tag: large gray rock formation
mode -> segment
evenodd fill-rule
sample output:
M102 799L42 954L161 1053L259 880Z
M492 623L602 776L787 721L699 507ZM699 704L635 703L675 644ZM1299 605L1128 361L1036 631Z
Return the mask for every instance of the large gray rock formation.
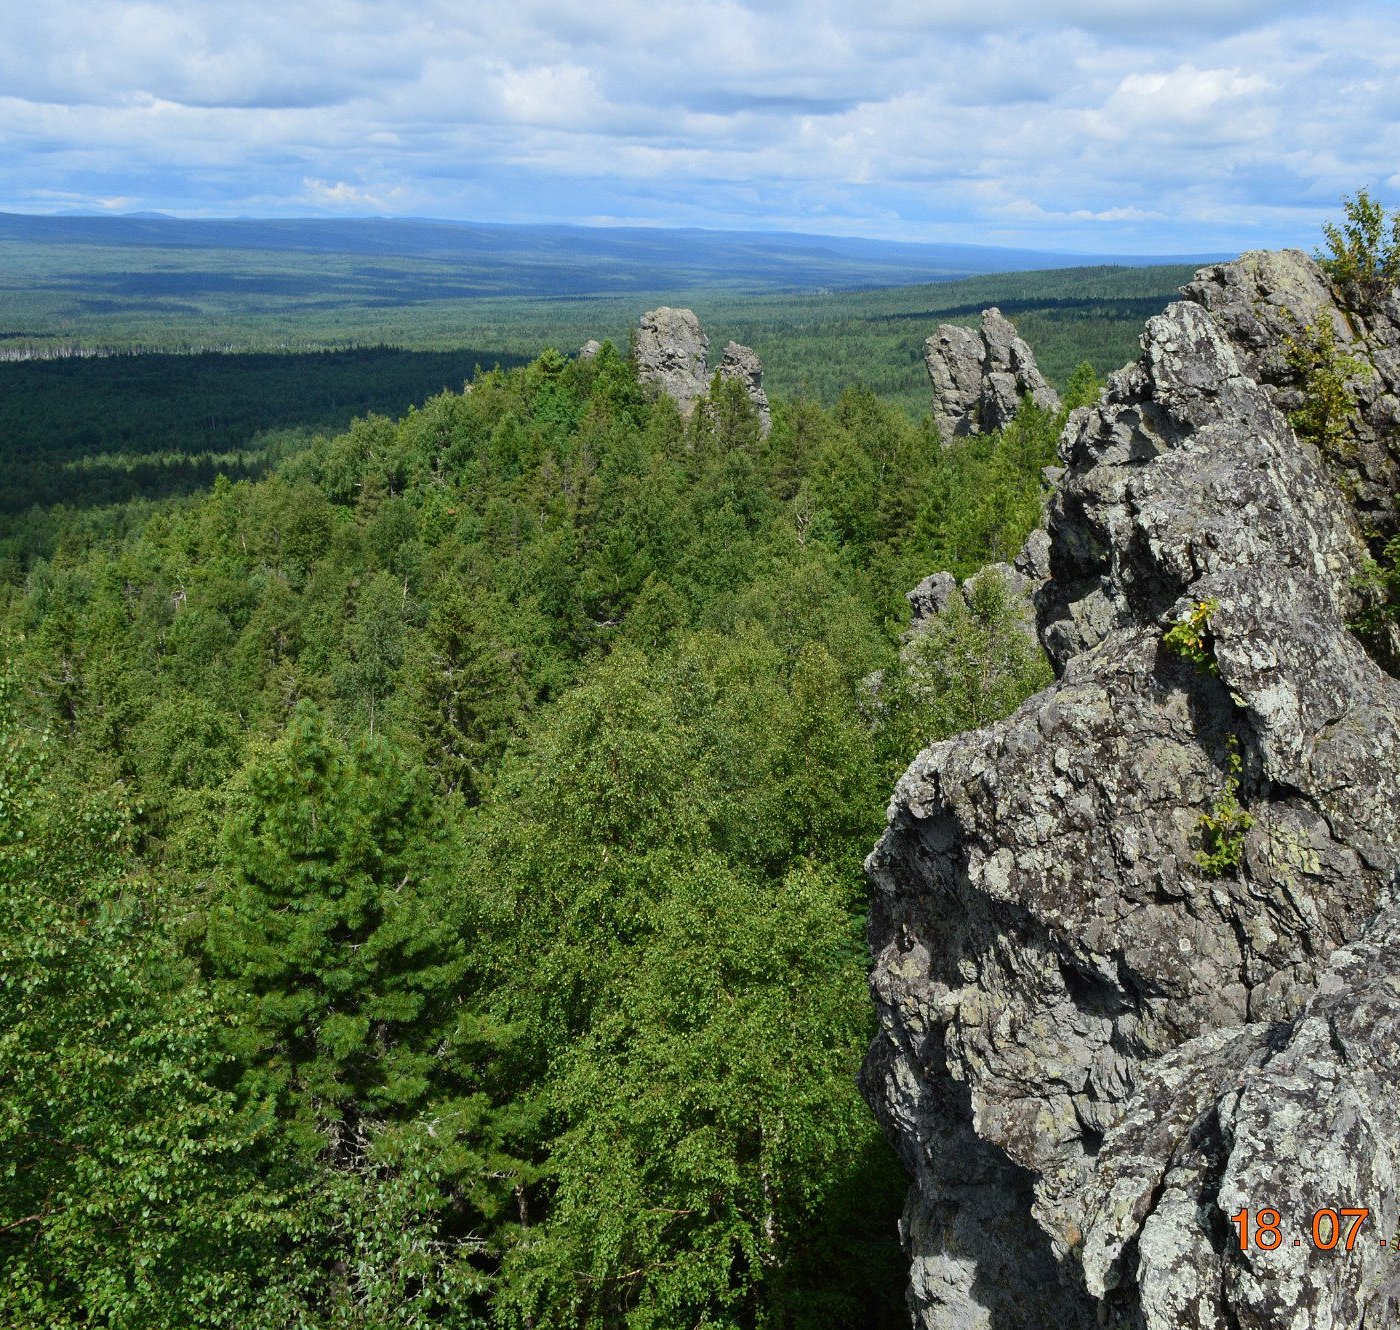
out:
M879 1030L863 1071L864 1090L914 1180L904 1220L914 1324L931 1330L1040 1330L1118 1326L1142 1330L1296 1330L1400 1325L1400 1256L1382 1243L1400 1226L1400 688L1346 627L1366 549L1351 501L1357 469L1394 465L1377 405L1333 464L1297 438L1277 403L1288 382L1262 382L1280 326L1343 316L1317 269L1301 255L1255 256L1201 273L1183 301L1148 323L1142 360L1114 375L1098 405L1074 412L1061 441L1067 469L1048 515L1048 579L1036 593L1040 634L1061 677L1002 722L926 749L897 785L887 831L867 863L875 891L870 929ZM1400 345L1393 316L1381 309L1347 325L1367 354ZM1369 1208L1352 1250L1325 1250L1330 1210ZM1204 625L1204 665L1169 650L1165 630L1191 616ZM1224 844L1239 863L1202 863ZM1247 1211L1250 1245L1239 1247L1239 1212ZM1276 1211L1282 1239L1273 1241L1264 1211Z
M707 367L708 339L692 310L662 307L642 315L634 352L638 377L674 399L685 417L691 414L697 401L708 391L709 381Z
M1202 269L1183 294L1206 308L1229 338L1244 370L1264 387L1276 405L1286 412L1301 406L1306 387L1289 361L1288 345L1306 337L1308 328L1330 325L1340 353L1357 355L1371 370L1350 384L1360 411L1347 433L1346 446L1327 459L1332 471L1345 473L1345 485L1364 529L1391 536L1400 530L1394 498L1400 490L1400 464L1386 440L1392 440L1400 423L1400 291L1367 310L1339 309L1327 279L1316 264L1299 250L1249 253L1236 262Z
M683 416L689 418L698 402L708 394L711 379L707 368L708 338L692 310L662 307L642 315L635 350L635 361L639 378L675 400ZM754 350L731 341L725 347L717 373L723 378L740 382L759 416L761 432L766 436L771 427L771 409L762 384L763 365Z
M944 324L925 342L925 360L933 390L932 412L944 439L1001 429L1012 420L1024 396L1029 395L1036 405L1049 409L1059 409L1060 399L1038 369L1030 348L1017 334L1013 325L994 307L983 312L978 330Z

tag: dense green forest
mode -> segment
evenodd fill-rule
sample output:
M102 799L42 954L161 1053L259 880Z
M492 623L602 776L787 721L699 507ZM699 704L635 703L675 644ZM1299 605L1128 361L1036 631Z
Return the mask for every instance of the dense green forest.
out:
M376 347L300 354L154 354L32 360L0 366L0 581L20 581L38 557L51 555L62 542L83 544L139 524L160 500L209 488L220 473L232 479L257 477L320 434L337 433L358 416L375 413L396 415L442 390L462 387L479 367L520 365L527 357L463 350L431 352Z
M904 243L817 235L652 228L510 225L399 219L287 219L198 220L163 217L32 216L0 213L0 353L70 344L151 350L226 349L282 350L364 343L442 349L467 343L515 352L521 346L481 343L481 333L519 323L536 333L531 356L558 336L562 325L550 322L559 306L581 300L626 315L652 304L688 304L696 294L740 298L868 290L1109 260L982 246ZM592 332L614 335L608 313ZM1131 258L1119 262L1138 268L1161 260Z
M974 323L982 308L998 303L1015 319L1049 377L1062 386L1076 365L1087 359L1101 376L1135 356L1143 319L1166 305L1194 272L1194 265L1065 268L856 289L731 290L722 283L677 282L619 294L605 286L572 296L464 294L441 282L419 288L398 276L381 290L319 272L317 256L136 254L114 271L111 253L69 248L48 255L8 254L15 266L0 276L0 297L10 326L0 328L0 375L12 372L6 359L74 350L211 351L282 352L380 346L416 351L454 351L471 346L484 365L517 363L551 346L569 352L591 338L610 338L623 347L642 310L668 304L694 308L717 348L730 338L753 347L764 361L769 389L785 396L806 396L830 406L847 387L862 384L919 416L930 399L922 363L923 340L943 321ZM170 283L178 277L190 287L178 300L136 289L147 277ZM93 287L116 283L96 305L89 297ZM323 261L354 266L354 257L331 255ZM178 265L218 263L213 272Z
M892 1327L905 1321L896 1233L904 1178L855 1091L854 1075L870 1033L861 861L880 828L890 784L923 743L1006 711L1048 676L995 577L902 651L906 588L939 567L965 575L1014 553L1038 516L1059 420L1026 406L1006 432L943 445L932 426L866 387L778 396L766 438L738 386L721 384L689 421L643 388L612 344L590 362L546 352L524 367L489 370L395 419L372 414L288 448L259 479L229 464L207 492L128 504L129 517L67 532L2 586L7 663L0 686L0 1261L0 1323L44 1327L628 1327ZM933 305L888 319L891 337L924 336ZM206 452L239 452L237 435L210 435Z
M384 306L380 325L354 322L364 311L329 298L324 309L291 302L281 314L250 308L244 332L252 345L273 346L289 326L302 339L342 345L337 351L107 355L0 361L0 580L21 581L36 557L132 531L165 499L207 488L217 474L253 479L321 434L334 433L368 411L396 416L441 389L459 389L477 368L518 366L550 346L570 348L593 336L612 336L623 347L644 305L634 299L470 300ZM1142 321L1167 303L1192 269L1144 267L1020 273L895 289L739 299L709 290L689 293L717 348L731 337L760 351L770 393L832 407L847 388L860 384L917 420L929 409L923 342L941 321L975 323L983 308L998 303L1031 341L1047 374L1064 389L1074 367L1086 359L1101 376L1135 356ZM173 319L160 334L178 346L194 324ZM379 335L398 344L344 348L345 340ZM219 312L198 306L195 313L218 324ZM649 298L650 305L680 299L674 292Z
M1196 265L1132 260L1115 265L1064 267L1069 257L981 247L914 245L814 236L613 228L491 226L410 221L188 221L166 218L47 218L0 214L0 372L10 360L79 352L285 352L374 347L420 352L473 350L484 366L517 364L551 346L568 353L592 337L625 343L642 310L664 305L693 307L718 347L731 337L760 353L772 392L832 404L847 387L863 384L918 416L929 407L921 345L941 321L973 321L985 306L1004 303L1033 344L1045 373L1061 386L1082 359L1103 375L1135 356L1141 321L1173 299ZM374 410L400 410L439 384ZM77 377L77 391L103 394Z

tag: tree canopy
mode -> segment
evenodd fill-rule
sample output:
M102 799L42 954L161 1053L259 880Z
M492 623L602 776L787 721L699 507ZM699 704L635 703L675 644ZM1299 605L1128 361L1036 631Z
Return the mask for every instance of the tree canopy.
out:
M1038 517L1059 419L1028 407L1005 432L943 446L933 426L854 388L829 408L778 399L766 438L741 391L724 385L687 421L609 345L588 362L550 353L390 419L371 415L282 459L264 479L232 478L100 534L72 531L7 594L3 624L14 660L0 696L0 1044L7 1170L0 1173L0 1310L17 1325L287 1327L866 1327L902 1322L898 1167L857 1095L854 1076L869 1036L861 860L880 827L889 784L923 743L1005 712L1047 677L1015 605L982 578L934 628L905 645L905 589L940 567L964 577L1015 552Z

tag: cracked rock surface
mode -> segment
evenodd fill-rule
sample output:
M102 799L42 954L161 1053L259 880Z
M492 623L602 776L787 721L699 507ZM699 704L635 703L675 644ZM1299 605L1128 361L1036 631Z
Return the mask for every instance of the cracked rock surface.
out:
M766 437L770 431L772 422L770 405L762 383L763 367L758 355L752 349L730 340L725 346L718 370L720 378L739 382L757 411L762 435Z
M675 400L683 416L688 418L710 389L710 373L707 367L709 342L696 315L691 310L662 307L642 315L635 347L635 362L639 378ZM762 382L763 368L760 358L752 349L731 341L725 346L717 372L722 379L739 381L758 415L762 434L766 436L771 428L771 409Z
M642 315L635 346L635 361L639 378L644 382L653 384L663 393L673 398L685 417L691 414L697 401L709 390L707 368L708 340L694 311L663 306Z
M1142 1330L1246 1330L1400 1326L1400 1253L1382 1245L1400 1226L1400 687L1345 625L1358 606L1351 584L1367 557L1357 513L1393 464L1378 367L1344 455L1324 459L1288 425L1288 382L1266 371L1283 328L1340 319L1371 363L1400 344L1390 302L1360 317L1345 310L1307 257L1285 252L1203 270L1182 301L1147 323L1141 360L1112 376L1099 403L1072 414L1061 443L1065 467L1035 561L1050 574L1035 592L1038 629L1059 679L1001 722L925 749L895 788L887 831L866 864L875 889L870 928L879 1029L863 1070L863 1089L913 1179L904 1221L913 1325L928 1330L1040 1330L1118 1326ZM1204 815L1219 816L1234 782L1245 817L1226 824L1240 862L1218 874L1202 866ZM1207 605L1208 668L1169 650L1164 632ZM1369 1209L1350 1250L1316 1246L1342 1209ZM1273 1249L1255 1243L1261 1210L1277 1211L1281 1240ZM918 595L931 613L946 588L931 581ZM1239 1212L1247 1211L1250 1245L1240 1250Z
M933 392L932 412L944 440L1003 428L1014 417L1023 397L1028 395L1037 406L1058 411L1060 399L1039 370L1029 346L996 307L984 310L977 330L945 323L925 342L925 361Z

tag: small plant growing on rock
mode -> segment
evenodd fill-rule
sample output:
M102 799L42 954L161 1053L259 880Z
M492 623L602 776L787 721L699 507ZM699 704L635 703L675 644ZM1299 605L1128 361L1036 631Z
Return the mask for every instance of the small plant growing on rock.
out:
M1345 458L1351 451L1349 434L1358 409L1348 385L1349 380L1371 376L1371 367L1362 358L1338 348L1335 331L1330 321L1324 318L1304 329L1297 337L1285 337L1287 363L1291 371L1297 376L1306 395L1303 405L1287 414L1289 421L1299 436L1310 441L1331 456Z
M1163 635L1163 646L1212 675L1219 671L1213 652L1213 640L1209 627L1210 616L1220 609L1220 601L1211 597L1196 603L1186 618L1178 622Z
M1327 223L1322 227L1331 255L1317 254L1318 262L1334 281L1361 307L1370 305L1400 284L1400 211L1387 217L1386 209L1362 188L1354 197L1344 197L1343 204L1346 219L1342 225Z
M1219 877L1238 868L1242 860L1246 833L1255 821L1239 802L1238 795L1242 765L1237 736L1230 735L1227 746L1227 776L1224 787L1208 811L1201 815L1198 824L1204 846L1196 856L1199 867L1210 876Z
M1353 586L1372 602L1348 626L1364 636L1377 637L1385 633L1390 625L1400 620L1400 535L1392 537L1384 546L1379 558L1372 560L1367 568L1353 579Z

